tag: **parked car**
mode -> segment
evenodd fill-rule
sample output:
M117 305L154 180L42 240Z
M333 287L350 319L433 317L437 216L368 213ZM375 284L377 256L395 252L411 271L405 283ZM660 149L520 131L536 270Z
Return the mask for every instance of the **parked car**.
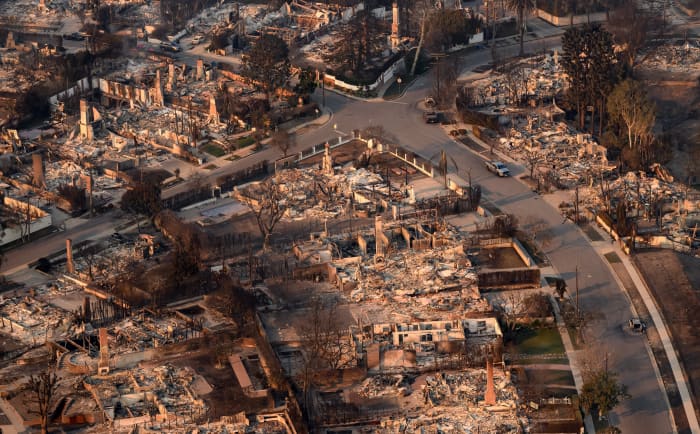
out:
M423 115L424 119L426 123L438 123L439 121L439 115L437 112L433 111L425 111Z
M84 36L77 32L73 32L73 33L63 35L63 39L77 41L82 41L86 38Z
M161 50L175 52L180 52L181 50L180 46L177 44L169 42L161 42L160 45Z
M507 166L503 163L499 161L486 161L484 164L487 169L501 177L505 177L510 176L510 172Z
M644 333L646 330L646 324L638 318L633 318L628 321L628 325L630 329L631 330L638 333Z
M200 43L204 40L204 36L200 34L196 35L192 38L192 44L195 45L199 44Z

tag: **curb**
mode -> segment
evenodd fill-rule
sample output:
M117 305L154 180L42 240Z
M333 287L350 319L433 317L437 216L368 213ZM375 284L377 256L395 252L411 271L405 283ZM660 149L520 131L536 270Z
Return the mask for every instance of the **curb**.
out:
M390 98L385 98L386 92L396 81L395 79L392 83L385 91L381 96L378 96L378 98L385 102L390 102L395 101L402 98L406 94L409 89L418 79L421 75L414 75L411 80L407 84L403 84L403 88L401 92L397 95Z
M645 348L652 363L652 366L659 386L663 393L664 402L667 406L672 429L674 433L677 433L675 418L669 400L667 388L663 381L658 362L651 347L648 337L645 337ZM630 309L635 318L640 316L627 289L622 282L618 274L604 255L594 247L599 256L607 266L613 276L614 279L624 293L630 304ZM652 318L651 318L654 328L658 329ZM613 250L614 253L619 254L614 249ZM624 263L622 263L626 270ZM655 332L659 333L657 329Z
M324 126L329 123L332 119L334 114L331 109L327 107L323 107L321 110L322 112L321 116L313 120L296 126L289 129L288 130L289 133L294 133L299 130L307 127L314 126L320 127ZM328 119L322 120L325 116Z

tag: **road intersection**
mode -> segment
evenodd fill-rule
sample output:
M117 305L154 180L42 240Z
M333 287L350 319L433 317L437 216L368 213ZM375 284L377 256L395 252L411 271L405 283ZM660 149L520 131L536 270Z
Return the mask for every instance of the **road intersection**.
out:
M612 423L626 433L649 433L662 434L674 432L669 409L644 340L625 333L621 327L631 316L630 302L595 249L578 228L570 223L563 223L559 211L516 179L524 170L516 165L511 168L514 178L497 178L483 167L482 158L448 136L440 126L425 124L417 104L431 93L432 82L428 73L414 81L400 98L392 101L352 99L327 90L323 99L318 89L313 98L318 102L325 100L326 109L332 112L332 118L322 126L300 132L291 153L337 138L340 134L374 125L380 125L393 141L427 159L436 159L442 149L457 163L453 171L463 178L470 174L472 181L481 185L485 196L505 212L517 215L520 219L535 218L545 222L551 228L553 239L546 251L553 268L566 279L569 287L573 288L576 268L580 273L580 301L582 308L594 316L587 329L587 338L606 348L609 369L619 373L620 380L628 386L631 397L614 410L610 417ZM16 270L35 260L61 249L67 235L77 240L105 237L113 232L115 223L110 216L102 216L63 233L55 234L9 252L3 270ZM280 157L278 149L270 147L215 170L208 179L215 184L217 178L263 161L272 161ZM463 55L462 64L466 76L476 67L491 62L491 50L476 50ZM557 34L527 42L524 47L531 53L558 47L561 39ZM518 43L500 44L500 56L510 57L518 53ZM182 183L169 193L187 189L187 183ZM577 363L578 355L572 354L572 362Z

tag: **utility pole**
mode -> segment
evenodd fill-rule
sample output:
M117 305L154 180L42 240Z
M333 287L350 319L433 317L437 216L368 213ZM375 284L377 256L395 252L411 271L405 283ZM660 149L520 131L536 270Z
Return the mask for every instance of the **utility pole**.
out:
M447 168L446 153L444 149L441 152L441 158L440 163L441 169L443 173L444 187L446 188L448 187L447 180Z
M577 326L580 321L579 301L579 281L578 276L579 278L578 271L578 266L577 264L575 271L575 279L576 299L576 316Z
M440 99L440 69L441 59L442 58L438 57L437 62L437 94L438 102Z

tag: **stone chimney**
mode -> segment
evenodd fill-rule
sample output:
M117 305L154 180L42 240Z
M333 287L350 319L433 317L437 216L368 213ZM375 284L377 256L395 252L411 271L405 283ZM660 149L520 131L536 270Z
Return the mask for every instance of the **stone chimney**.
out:
M220 119L219 118L218 110L216 104L216 100L214 95L210 95L209 102L209 119L210 121L218 124Z
M15 41L13 32L8 32L7 38L6 39L5 48L9 49L13 49L16 48L16 43Z
M332 157L330 153L330 146L328 142L326 142L325 145L324 153L322 161L322 173L332 175L333 173L333 164Z
M70 273L74 273L75 269L73 259L72 245L72 241L70 238L66 239L66 264L67 272Z
M376 247L375 254L375 258L379 258L383 257L384 252L383 239L383 224L381 216L375 216L375 243Z
M390 40L391 41L391 45L394 49L399 45L400 39L400 19L398 2L394 1L392 5L392 24Z
M108 345L108 334L106 328L99 328L99 335L100 353L98 363L98 374L103 375L108 374L110 369L109 366L109 361L110 357Z
M153 104L157 106L163 106L164 104L163 90L161 80L161 76L159 68L156 72L156 76L154 84L153 97Z
M44 168L42 155L40 153L36 153L32 155L33 167L33 186L40 188L44 188L45 186Z
M175 88L175 73L174 64L169 62L168 67L168 80L166 84L166 89L168 92L172 92Z
M202 58L197 60L196 69L196 80L202 80L204 77L204 66Z
M486 387L484 398L485 404L490 406L496 404L496 396L494 383L493 372L493 362L490 356L487 360L486 374L487 378Z
M81 99L80 102L80 125L79 123L81 137L90 140L94 139L94 132L92 123L93 121L92 112L91 108L88 103L86 99Z

